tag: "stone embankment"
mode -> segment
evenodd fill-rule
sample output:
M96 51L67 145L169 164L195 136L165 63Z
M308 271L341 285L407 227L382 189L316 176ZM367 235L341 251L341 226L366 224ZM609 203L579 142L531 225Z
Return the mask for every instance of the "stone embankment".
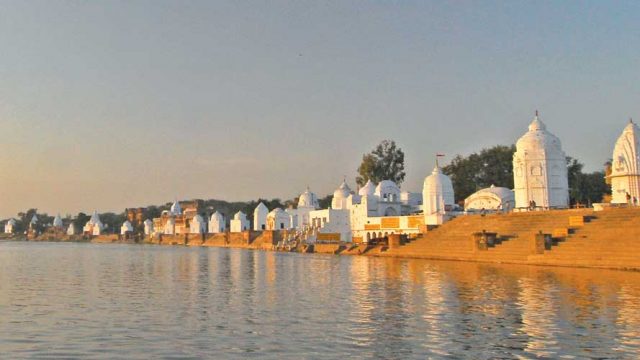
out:
M276 245L288 236L286 231L247 231L239 233L161 235L145 239L127 239L117 235L104 235L93 237L45 233L32 240L47 241L88 241L96 243L141 243L148 244L240 248L262 250L273 250L328 254L415 258L517 264L623 269L640 271L640 208L614 208L596 212L589 210L563 210L520 213L460 216L435 229L431 229L410 241L397 235L390 236L387 243L379 245L355 244L314 244L282 249ZM19 236L13 236L12 240L19 240Z
M553 211L488 215L484 216L478 215L459 217L419 237L410 243L393 246L378 256L386 256L454 260L539 265L586 267L640 270L640 208L613 208L598 212L587 210L561 210Z

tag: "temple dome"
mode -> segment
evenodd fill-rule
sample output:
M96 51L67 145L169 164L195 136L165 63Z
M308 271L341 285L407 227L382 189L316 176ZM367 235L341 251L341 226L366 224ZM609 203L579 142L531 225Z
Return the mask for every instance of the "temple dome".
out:
M62 219L59 214L54 218L53 222L53 226L56 227L63 227L63 223Z
M518 150L522 149L522 151L535 152L541 151L550 153L561 152L561 143L558 137L557 137L546 130L546 126L539 118L537 113L528 128L528 132L526 133L517 141L516 146Z
M334 198L345 199L351 194L351 190L347 184L344 180L339 187L339 188L335 190L333 194Z
M217 211L215 211L211 216L211 221L217 221L222 222L224 220L222 215Z
M305 207L310 207L315 209L319 208L319 205L318 200L316 195L307 188L305 192L300 195L298 202L298 208Z
M358 194L361 196L372 196L375 194L376 190L376 185L370 180L368 180L366 184L359 190Z
M449 176L445 175L437 165L433 170L431 174L425 178L423 190L423 194L437 194L443 197L445 205L452 205L455 203L454 196L454 192L452 182Z
M172 215L180 215L182 214L182 210L179 201L176 200L172 205L170 211Z

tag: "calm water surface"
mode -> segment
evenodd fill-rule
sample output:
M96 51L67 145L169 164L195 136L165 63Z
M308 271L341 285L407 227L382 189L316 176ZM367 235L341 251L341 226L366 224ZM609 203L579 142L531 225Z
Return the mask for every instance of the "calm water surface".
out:
M0 358L14 359L25 358L156 358L268 358L275 359L324 358L521 358L640 358L640 273L406 260L292 254L213 248L6 242L0 244Z

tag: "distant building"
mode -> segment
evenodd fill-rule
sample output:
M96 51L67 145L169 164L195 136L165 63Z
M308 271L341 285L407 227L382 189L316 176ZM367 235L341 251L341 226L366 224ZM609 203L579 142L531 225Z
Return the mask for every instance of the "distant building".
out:
M230 232L236 233L241 232L248 230L250 230L250 225L249 221L246 216L242 211L238 211L234 216L233 220L231 220L230 225Z
M147 236L152 235L154 232L154 224L152 220L148 219L147 219L143 222L144 230L144 234Z
M52 226L53 225L54 228L62 229L64 226L63 221L59 214L54 218Z
M255 209L254 208L254 212L253 221L254 221L253 230L257 231L266 230L266 226L267 216L269 212L268 208L261 201Z
M16 221L12 218L13 219L9 219L5 225L4 230L5 233L7 234L11 234L15 232Z
M225 232L226 228L225 224L225 220L223 216L217 211L215 211L211 216L208 227L208 233L214 233L212 234Z
M97 211L94 211L93 215L83 228L83 232L84 234L97 236L102 234L105 228L102 222L101 222L98 214Z
M190 224L190 233L193 234L203 234L207 232L207 227L206 222L201 215L197 214L191 219Z
M132 224L128 220L124 222L121 227L120 232L121 235L125 235L133 233L134 229Z
M71 222L67 228L67 235L72 236L72 235L76 235L76 228L73 222Z

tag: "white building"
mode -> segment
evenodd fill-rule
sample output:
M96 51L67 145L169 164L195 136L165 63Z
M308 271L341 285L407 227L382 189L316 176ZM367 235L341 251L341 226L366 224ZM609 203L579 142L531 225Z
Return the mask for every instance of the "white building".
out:
M207 225L205 221L201 215L197 214L192 219L190 223L190 233L193 234L203 234L207 232Z
M72 235L76 235L76 228L73 222L71 222L67 228L67 232L66 230L67 235L72 236Z
M512 190L502 187L496 187L492 185L491 187L479 190L465 199L465 211L470 211L470 212L483 210L492 211L503 211L507 212L512 210L515 205L515 197Z
M97 211L94 211L93 215L83 228L83 232L86 233L97 236L102 234L104 230L104 226L102 222L101 222L98 214Z
M447 175L443 174L437 163L431 174L425 178L423 189L423 209L424 221L426 225L438 225L442 224L449 219L455 205L454 192L451 180Z
M211 216L208 227L208 232L213 234L218 233L222 233L226 231L225 221L224 217L217 211L215 211Z
M15 229L16 223L15 219L11 218L13 219L9 219L5 225L4 230L4 231L6 234L10 234L14 233Z
M612 189L612 203L621 204L628 202L627 193L633 202L634 198L640 201L640 141L639 134L640 130L636 124L631 121L625 128L615 144L610 178Z
M175 216L182 215L182 209L178 200L176 200L172 205L170 209L170 211L171 215Z
M38 222L39 220L36 214L35 213L31 219L30 224L29 223L30 228L35 226Z
M513 158L515 203L516 208L529 208L532 200L537 207L548 208L565 208L569 205L568 182L566 155L562 149L560 140L554 135L548 132L545 125L540 121L537 114L529 126L529 130L516 143L516 151Z
M266 229L267 216L269 212L268 208L263 204L265 203L260 202L254 211L253 222L254 222L253 226L253 230L257 231L261 231Z
M152 235L154 232L154 225L152 220L148 219L146 219L143 224L144 226L144 234L147 236Z
M348 185L344 180L339 187L334 192L332 200L332 204L331 209L348 209L348 199L352 192Z
M121 227L120 232L121 235L125 235L128 233L132 233L134 229L132 225L128 220L124 222Z
M53 223L53 227L54 227L62 229L64 225L63 226L63 221L59 214L54 218Z
M310 220L309 213L318 209L319 209L319 204L318 199L315 193L311 192L309 188L307 188L306 191L299 196L297 207L295 210L290 209L286 211L292 216L291 227L296 228L302 229L310 227Z
M242 232L250 229L250 225L249 221L246 216L242 211L238 211L234 216L233 220L230 221L230 232L236 233L238 232Z
M279 208L276 208L270 212L267 216L267 220L266 229L269 230L286 230L291 228L291 215Z
M164 225L163 234L168 235L174 235L175 233L175 218L172 217L167 219Z

